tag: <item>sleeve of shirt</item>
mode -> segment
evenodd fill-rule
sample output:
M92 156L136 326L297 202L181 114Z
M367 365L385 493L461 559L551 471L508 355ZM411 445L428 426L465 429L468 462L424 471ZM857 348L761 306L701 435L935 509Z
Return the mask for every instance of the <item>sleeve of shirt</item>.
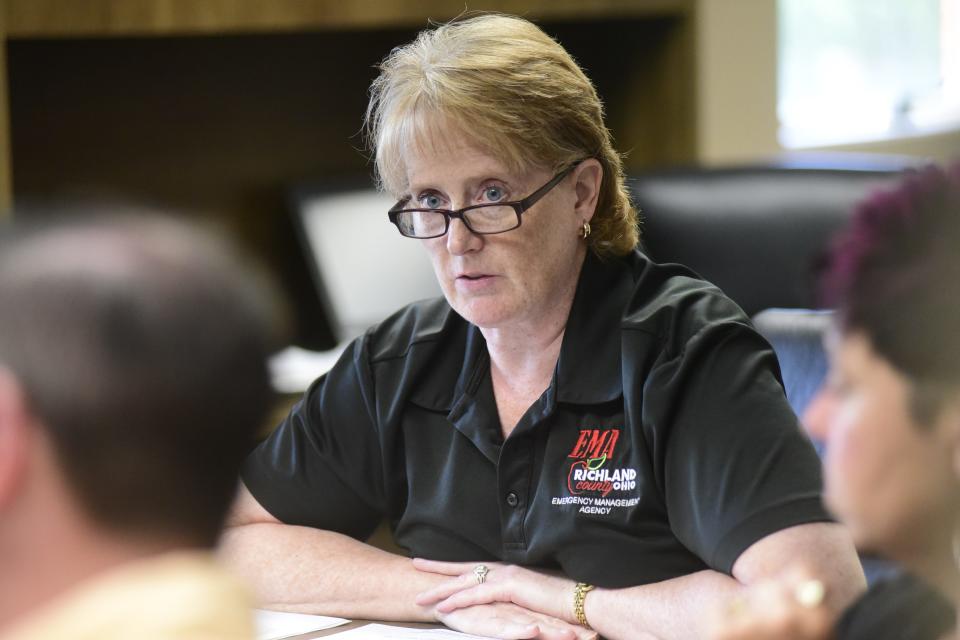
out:
M822 477L819 459L786 400L774 351L746 322L722 322L705 325L688 340L679 354L655 366L646 386L645 409L647 428L656 431L654 451L672 528L680 541L716 570L730 574L736 558L753 543L777 531L799 524L831 520L822 503Z
M385 514L382 460L373 396L373 379L363 337L350 346L330 371L315 382L271 436L249 455L241 471L242 481L261 505L282 522L336 531L360 539L368 537Z
M876 582L855 602L842 613L835 627L834 636L838 640L930 640L952 637L949 633L957 628L956 612L952 603L939 592L914 576L905 573Z

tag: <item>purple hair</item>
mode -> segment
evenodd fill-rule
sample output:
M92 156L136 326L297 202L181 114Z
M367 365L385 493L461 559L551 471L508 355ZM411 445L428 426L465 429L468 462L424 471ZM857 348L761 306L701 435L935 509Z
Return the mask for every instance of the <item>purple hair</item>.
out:
M894 188L875 192L856 207L851 222L832 244L821 286L823 302L837 308L841 331L860 331L868 336L877 352L918 385L928 383L954 385L960 383L960 161L946 170L933 166L908 171Z

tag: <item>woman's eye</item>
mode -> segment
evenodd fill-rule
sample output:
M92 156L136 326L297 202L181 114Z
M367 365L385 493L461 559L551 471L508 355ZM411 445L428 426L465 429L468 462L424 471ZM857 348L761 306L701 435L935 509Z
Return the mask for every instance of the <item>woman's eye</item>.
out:
M489 186L484 189L484 200L492 202L501 201L504 197L504 192L502 188L497 186Z
M442 207L442 201L437 195L431 194L426 194L421 196L419 200L420 206L425 208L432 209L436 209Z

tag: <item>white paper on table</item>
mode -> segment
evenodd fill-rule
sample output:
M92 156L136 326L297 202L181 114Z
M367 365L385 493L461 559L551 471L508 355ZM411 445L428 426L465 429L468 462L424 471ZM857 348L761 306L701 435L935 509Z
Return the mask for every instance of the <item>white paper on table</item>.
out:
M379 624L370 624L361 627L334 634L330 636L339 640L488 640L489 637L466 634L446 629L422 629L398 627Z
M254 609L254 614L257 640L277 640L334 627L350 622L342 618Z

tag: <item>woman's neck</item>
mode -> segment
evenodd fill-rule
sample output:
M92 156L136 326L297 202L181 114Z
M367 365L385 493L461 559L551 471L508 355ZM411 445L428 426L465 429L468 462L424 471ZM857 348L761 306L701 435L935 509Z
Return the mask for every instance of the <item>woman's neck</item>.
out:
M498 372L507 379L532 377L546 369L552 373L558 359L564 333L566 316L562 322L548 322L541 324L535 329L526 330L494 329L481 329L485 339L493 370ZM565 306L569 311L569 303Z
M921 578L938 591L960 611L960 556L960 548L954 548L960 541L954 542L954 535L945 534L927 545L923 552L919 551L909 557L904 556L897 558L901 564ZM958 626L956 637L960 638L960 626Z
M558 361L567 323L577 286L579 269L576 275L554 294L552 304L541 314L505 326L479 329L485 339L490 361L490 369L496 403L500 416L503 434L506 438L528 407L548 388Z
M508 437L523 415L549 386L560 352L564 331L562 327L551 335L541 334L532 337L532 341L527 344L514 343L509 345L496 342L492 350L488 342L488 350L490 354L490 374L503 437Z
M558 360L562 341L585 258L586 250L577 256L578 264L569 278L564 278L564 282L552 293L551 304L537 313L520 318L511 323L496 327L480 327L491 361L492 370L500 372L507 380L535 377L546 371L548 380Z

